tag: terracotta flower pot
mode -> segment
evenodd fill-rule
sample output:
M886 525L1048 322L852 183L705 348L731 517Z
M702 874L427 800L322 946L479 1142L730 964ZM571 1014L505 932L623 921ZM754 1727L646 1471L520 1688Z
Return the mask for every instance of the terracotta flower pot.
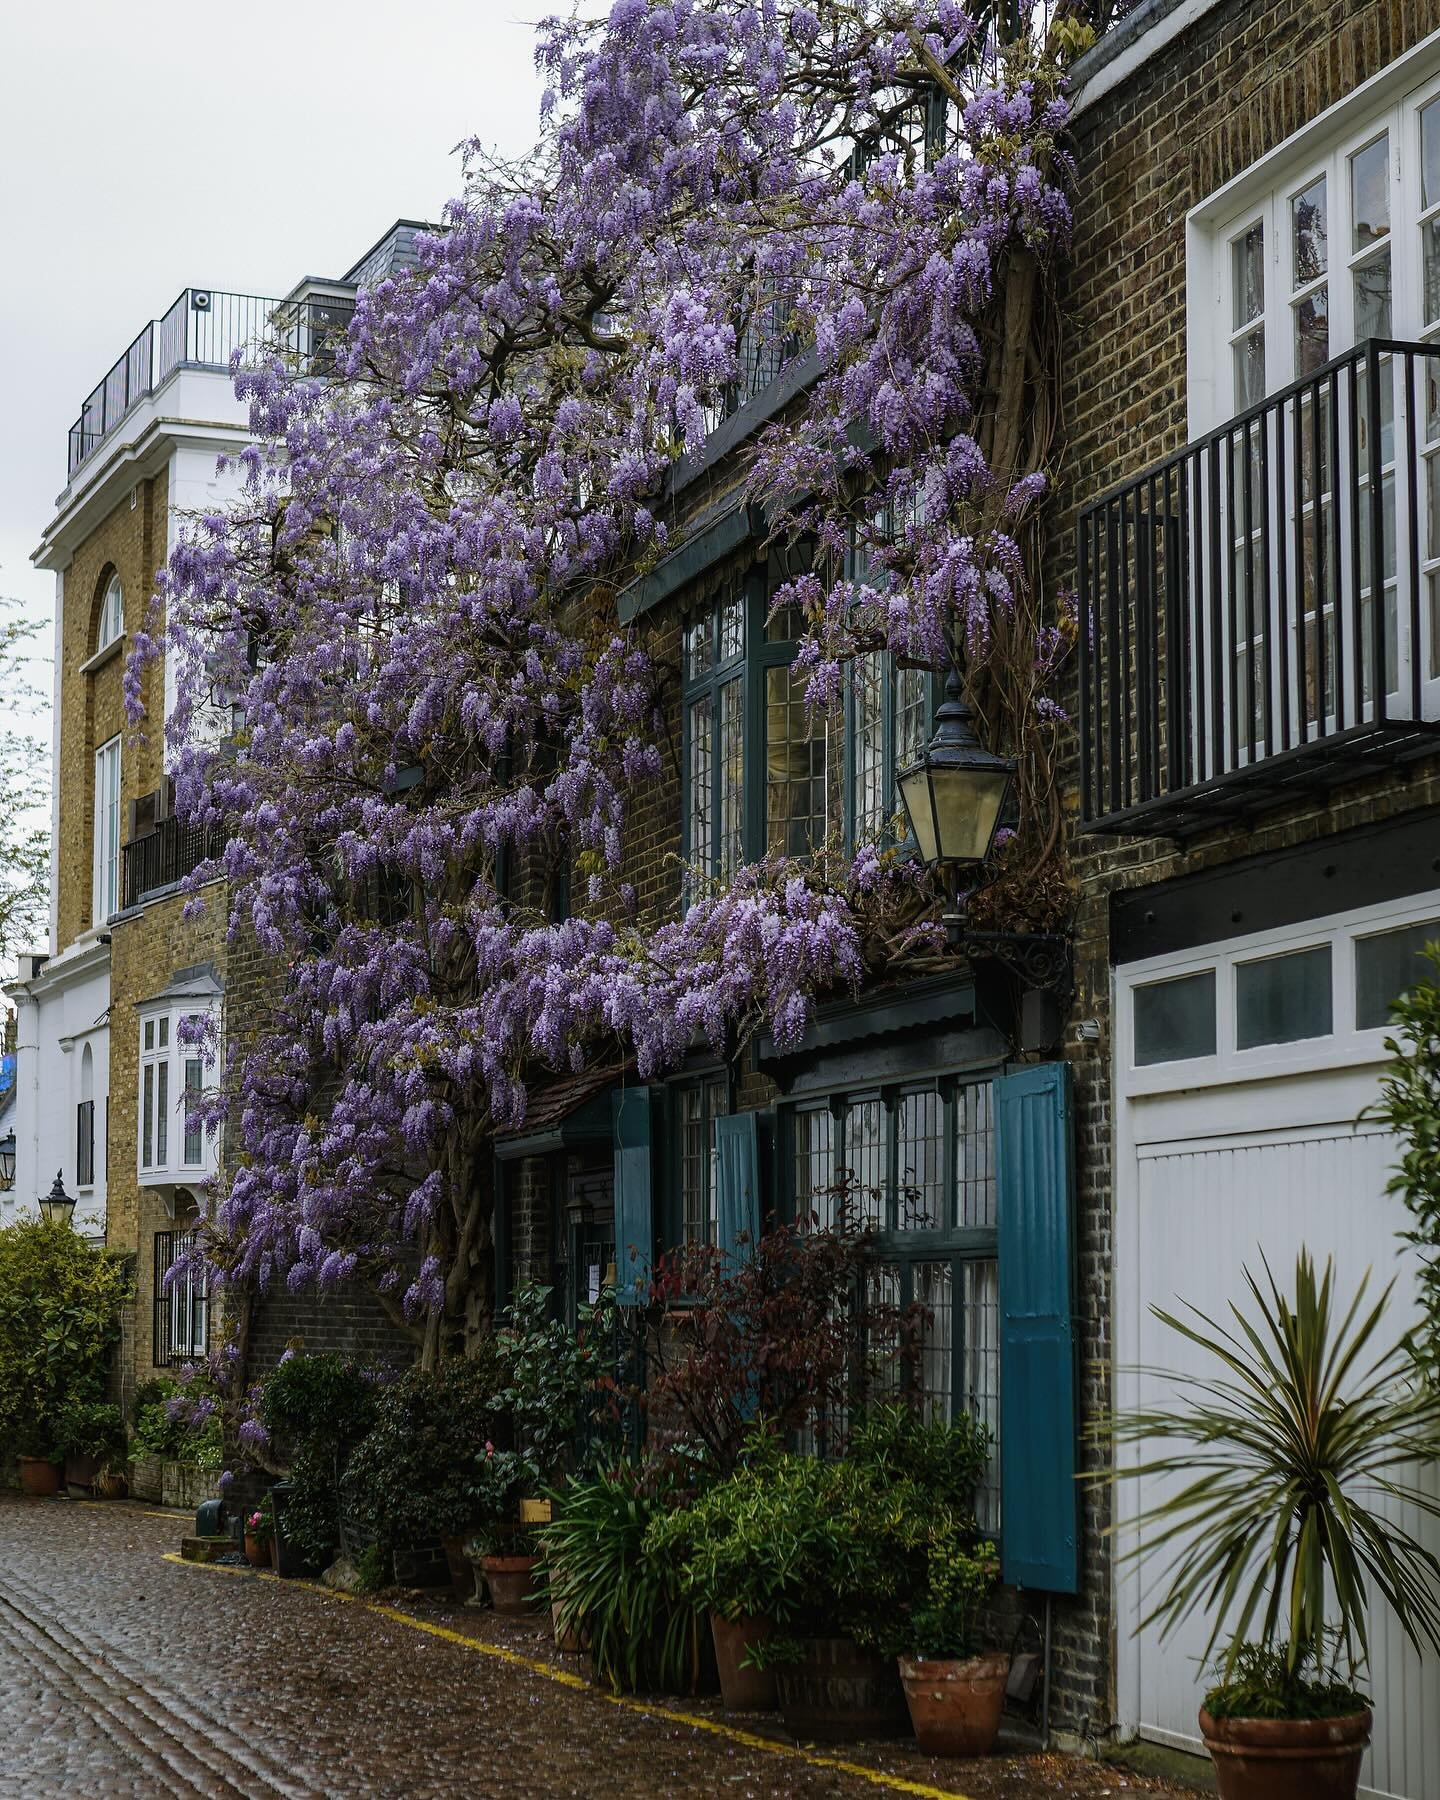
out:
M122 1499L126 1497L128 1485L125 1475L118 1472L102 1471L96 1478L93 1488L94 1494L104 1499Z
M807 1640L805 1658L799 1663L780 1665L776 1670L778 1700L785 1725L797 1738L831 1742L870 1737L904 1736L909 1724L904 1695L894 1661L859 1649L849 1638Z
M28 1497L53 1497L59 1492L61 1471L58 1465L46 1458L21 1455L18 1459L21 1488Z
M272 1554L269 1540L261 1538L247 1531L244 1536L244 1553L248 1562L257 1569L267 1569L272 1567Z
M723 1701L727 1711L773 1710L779 1703L774 1669L762 1670L745 1665L744 1658L750 1647L770 1636L774 1629L772 1620L743 1614L731 1621L712 1609L710 1622Z
M899 1672L914 1732L922 1751L939 1756L980 1756L990 1753L998 1734L1011 1660L1009 1653L992 1653L966 1659L899 1659Z
M1221 1800L1355 1800L1363 1752L1368 1747L1373 1719L1371 1710L1336 1718L1301 1720L1214 1719L1203 1707L1199 1716L1201 1732L1215 1767Z
M485 1555L481 1560L493 1607L497 1613L518 1614L533 1610L538 1603L531 1595L534 1571L541 1559L532 1555Z

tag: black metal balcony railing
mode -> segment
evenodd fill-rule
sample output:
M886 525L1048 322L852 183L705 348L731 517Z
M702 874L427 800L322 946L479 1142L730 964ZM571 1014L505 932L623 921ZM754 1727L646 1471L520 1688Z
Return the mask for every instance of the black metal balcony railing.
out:
M1089 830L1186 836L1215 823L1440 747L1440 347L1376 339L1334 359L1081 511L1078 524L1081 817Z
M224 846L224 836L170 817L160 821L155 827L125 844L122 851L122 908L134 907L148 895L177 883L190 874L208 857L220 854Z
M278 344L305 372L322 373L333 366L337 341L345 335L353 309L353 301L343 297L313 297L291 302L198 288L186 288L162 318L148 323L85 401L80 415L68 433L67 480L139 401L159 388L177 368L188 367L227 371L234 351L251 352L265 343Z

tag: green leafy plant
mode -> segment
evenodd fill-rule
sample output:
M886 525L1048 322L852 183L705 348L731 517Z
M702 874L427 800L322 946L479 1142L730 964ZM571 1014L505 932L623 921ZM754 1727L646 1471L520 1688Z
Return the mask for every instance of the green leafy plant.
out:
M496 1504L493 1471L487 1470L486 1446L507 1451L506 1422L497 1400L504 1375L492 1343L471 1359L448 1361L433 1371L416 1366L376 1393L374 1424L350 1457L342 1487L358 1533L390 1551L412 1549L446 1536L462 1538L488 1522L489 1509Z
M742 1464L731 1477L702 1493L689 1508L655 1520L646 1535L646 1556L673 1569L680 1592L697 1609L767 1617L780 1629L758 1654L767 1665L796 1657L804 1638L846 1635L882 1653L962 1654L975 1635L981 1608L997 1577L993 1546L980 1542L972 1508L973 1490L984 1470L986 1433L967 1418L950 1425L926 1424L900 1407L884 1407L857 1422L848 1456L836 1462L783 1451L761 1421L753 1427Z
M275 1533L275 1518L273 1501L268 1491L259 1505L245 1518L245 1531L262 1546L267 1545L272 1541Z
M374 1425L377 1415L378 1376L372 1371L336 1353L290 1354L262 1379L255 1411L273 1447L288 1463L290 1490L283 1521L284 1537L312 1562L322 1562L338 1546L347 1546L341 1503L342 1480L352 1453Z
M126 1444L123 1418L119 1407L109 1402L75 1400L59 1414L56 1426L56 1447L65 1456L92 1457L106 1467L123 1461Z
M510 1417L509 1437L519 1460L515 1496L537 1494L577 1468L586 1447L605 1441L602 1429L615 1407L616 1306L612 1295L583 1311L576 1332L551 1315L552 1290L531 1282L518 1288L504 1314L495 1344L503 1377L495 1401Z
M940 1513L926 1522L923 1541L924 1584L909 1615L901 1653L924 1659L952 1659L974 1657L983 1647L982 1619L985 1607L999 1579L999 1564L994 1543L976 1543L953 1514Z
M596 1675L617 1691L651 1688L673 1692L691 1691L698 1675L703 1618L681 1593L668 1558L647 1552L646 1539L653 1522L672 1510L681 1498L672 1473L657 1465L626 1462L576 1482L554 1497L554 1520L539 1533L561 1631L573 1628L588 1641Z
M1200 1608L1214 1615L1207 1656L1227 1637L1220 1674L1231 1682L1252 1639L1280 1655L1291 1677L1318 1665L1331 1635L1351 1680L1368 1659L1368 1594L1380 1596L1416 1648L1440 1648L1440 1559L1376 1503L1392 1499L1440 1517L1440 1505L1416 1487L1406 1471L1440 1453L1440 1393L1419 1379L1404 1341L1381 1349L1374 1343L1392 1289L1367 1308L1368 1273L1341 1315L1330 1264L1318 1279L1312 1258L1303 1251L1296 1262L1294 1302L1283 1296L1267 1266L1265 1288L1246 1271L1256 1319L1232 1306L1233 1329L1192 1308L1188 1321L1154 1308L1164 1324L1208 1355L1214 1370L1201 1377L1169 1376L1173 1391L1163 1410L1141 1409L1119 1416L1108 1430L1115 1443L1141 1446L1139 1461L1106 1478L1164 1480L1174 1490L1142 1514L1125 1559L1165 1556L1164 1591L1144 1622L1160 1621L1166 1634Z
M1399 1140L1403 1153L1387 1188L1402 1198L1413 1224L1405 1236L1421 1253L1420 1285L1424 1316L1411 1341L1431 1381L1440 1383L1440 944L1431 944L1424 953L1435 973L1420 980L1391 1007L1394 1034L1385 1041L1391 1060L1380 1083L1380 1098L1367 1109L1364 1117L1384 1124Z
M138 1386L132 1404L132 1429L129 1449L132 1456L155 1456L167 1461L179 1461L214 1473L224 1466L224 1450L218 1391L205 1365L187 1365L183 1381L168 1377L154 1377Z
M1288 1644L1243 1643L1236 1646L1228 1670L1205 1695L1204 1706L1213 1718L1278 1719L1319 1719L1350 1716L1368 1707L1371 1701L1350 1683L1323 1669L1309 1650L1302 1650L1297 1661Z
M121 1308L129 1289L120 1259L93 1248L68 1226L26 1220L0 1230L0 1453L54 1455L61 1416L76 1404L102 1401L110 1353L119 1336Z

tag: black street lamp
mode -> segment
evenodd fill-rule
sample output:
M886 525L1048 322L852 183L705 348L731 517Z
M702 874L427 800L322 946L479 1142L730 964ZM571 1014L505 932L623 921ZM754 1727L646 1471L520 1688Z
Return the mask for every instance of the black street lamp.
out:
M0 1139L0 1191L8 1191L13 1189L16 1163L16 1141L15 1134L12 1129L6 1136Z
M51 1224L69 1225L77 1203L76 1199L67 1194L63 1185L63 1171L58 1171L50 1192L38 1200L42 1215Z
M1013 789L1015 763L986 749L975 734L972 711L964 699L958 674L952 669L930 743L915 761L899 772L898 783L913 837L925 866L940 871L949 905L943 916L947 946L955 955L1001 961L1028 985L1058 993L1069 989L1069 940L1058 934L1027 934L971 930L966 919L966 901L985 881L997 831Z

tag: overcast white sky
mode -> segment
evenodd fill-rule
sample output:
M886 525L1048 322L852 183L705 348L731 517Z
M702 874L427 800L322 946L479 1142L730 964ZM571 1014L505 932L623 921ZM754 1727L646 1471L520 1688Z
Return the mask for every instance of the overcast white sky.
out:
M458 187L457 141L475 135L517 154L533 141L540 89L531 61L533 17L558 8L547 0L247 0L243 6L126 0L0 0L0 591L20 595L31 612L49 614L53 581L28 563L65 479L66 434L87 395L148 319L158 317L185 285L279 296L304 274L339 275L399 217L434 218Z

